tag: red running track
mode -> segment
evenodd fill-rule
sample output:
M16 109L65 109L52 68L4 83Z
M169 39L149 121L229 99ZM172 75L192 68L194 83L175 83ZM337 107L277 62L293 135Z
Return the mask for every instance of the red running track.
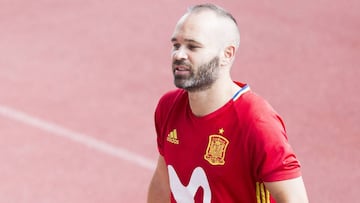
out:
M157 156L153 123L153 112L158 99L165 91L173 88L170 70L169 41L175 23L188 6L199 1L151 1L124 2L112 0L96 1L75 0L51 1L0 0L0 137L0 202L77 202L145 202L147 186L152 174L152 168ZM249 83L252 89L268 99L285 119L291 142L303 166L303 174L311 202L354 202L360 185L360 98L357 81L360 76L360 2L353 0L342 2L333 0L325 1L221 1L213 1L230 10L239 22L242 35L242 45L233 71L234 79Z

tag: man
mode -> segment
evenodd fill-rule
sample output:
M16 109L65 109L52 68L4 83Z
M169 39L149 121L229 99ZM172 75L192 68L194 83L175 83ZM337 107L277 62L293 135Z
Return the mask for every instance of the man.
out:
M250 91L249 86L232 80L230 74L230 70L235 58L235 54L239 46L240 36L235 19L227 12L218 6L210 4L193 6L178 22L171 40L173 47L172 52L174 83L179 89L167 93L160 100L155 112L155 123L157 134L158 149L160 153L154 175L150 184L148 195L148 203L178 202L230 203L271 202L283 203L308 202L305 188L301 176L299 163L292 149L288 143L284 125L281 119L266 101Z

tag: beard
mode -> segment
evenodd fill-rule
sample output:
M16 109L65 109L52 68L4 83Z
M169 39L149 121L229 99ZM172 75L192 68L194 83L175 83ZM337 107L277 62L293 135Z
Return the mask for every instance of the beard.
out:
M174 60L173 65L174 83L176 87L183 89L187 91L192 92L202 91L210 88L215 81L216 81L218 77L219 67L219 57L215 57L208 62L201 65L194 69L194 68L191 64L187 63L183 60ZM185 75L176 75L174 66L177 66L175 65L180 65L185 66L189 68L189 74Z

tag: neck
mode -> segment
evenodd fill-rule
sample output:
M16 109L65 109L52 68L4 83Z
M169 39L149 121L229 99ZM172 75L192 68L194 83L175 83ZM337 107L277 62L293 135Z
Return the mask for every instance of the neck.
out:
M209 89L203 91L195 92L189 92L189 101L190 107L194 115L199 116L204 116L211 113L215 111L227 103L240 88L239 86L234 83L231 79L225 81L224 80L220 81L220 80L216 81Z

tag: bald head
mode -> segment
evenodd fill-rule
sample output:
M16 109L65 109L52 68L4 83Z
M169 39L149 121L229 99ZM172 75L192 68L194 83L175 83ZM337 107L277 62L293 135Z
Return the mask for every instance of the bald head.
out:
M189 8L187 12L180 20L179 23L188 20L200 20L199 24L205 25L213 29L212 33L217 35L217 41L224 43L224 46L234 45L238 49L240 42L240 35L236 20L229 12L222 8L216 5L212 4L201 4Z
M198 5L191 7L188 9L188 13L197 13L203 11L208 10L212 11L222 17L228 18L231 19L237 26L237 23L234 17L228 12L224 9L220 7L213 4L201 4L199 5Z

